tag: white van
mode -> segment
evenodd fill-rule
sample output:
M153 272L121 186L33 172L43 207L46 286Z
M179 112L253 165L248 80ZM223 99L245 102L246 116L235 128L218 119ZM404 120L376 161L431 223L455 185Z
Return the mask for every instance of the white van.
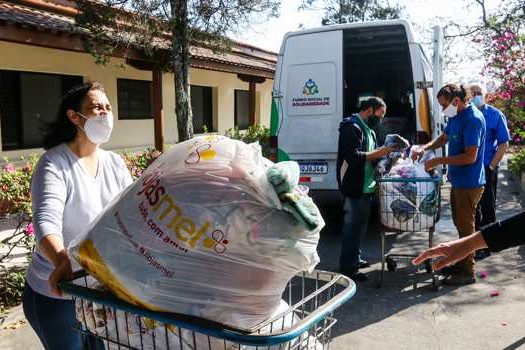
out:
M420 44L414 42L410 24L405 20L390 20L327 26L315 29L287 33L283 40L276 69L273 92L271 127L273 154L278 161L291 159L299 162L301 169L301 182L314 190L334 190L338 188L336 177L336 166L339 126L341 119L356 112L361 101L372 95L383 97L387 105L387 112L379 128L378 141L387 133L396 133L405 137L412 143L424 143L438 136L443 128L444 122L431 83L441 84L440 73L434 74ZM435 49L436 63L441 63L440 50Z

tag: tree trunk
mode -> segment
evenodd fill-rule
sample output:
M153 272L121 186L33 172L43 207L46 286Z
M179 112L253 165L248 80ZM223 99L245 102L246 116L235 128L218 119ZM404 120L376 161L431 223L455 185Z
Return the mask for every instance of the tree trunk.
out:
M193 137L193 120L190 99L189 74L189 69L190 53L189 49L190 41L188 23L188 19L187 0L170 0L171 7L172 27L172 57L174 72L175 96L175 111L177 118L178 140L179 142L187 140Z

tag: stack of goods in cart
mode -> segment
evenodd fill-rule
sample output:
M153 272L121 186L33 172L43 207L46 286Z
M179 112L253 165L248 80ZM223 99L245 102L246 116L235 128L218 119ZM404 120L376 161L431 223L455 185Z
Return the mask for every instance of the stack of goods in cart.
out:
M380 161L375 169L380 180L380 199L381 223L385 226L395 230L410 231L416 231L425 230L434 225L436 212L438 208L439 194L435 182L430 180L434 174L425 171L424 165L426 161L435 157L435 152L427 151L419 161L412 161L410 144L398 135L386 135L385 146L395 147L396 151Z
M259 144L248 144L220 136L213 135L199 137L177 144L155 161L139 179L114 200L77 241L68 249L74 258L107 289L125 301L148 310L173 312L195 316L238 327L250 328L270 318L289 306L280 299L291 277L302 271L312 271L318 262L317 248L320 230L325 225L318 209L308 195L307 189L299 185L299 168L296 162L283 162L275 164L263 157ZM118 331L120 324L125 325L124 334L133 335L123 338L136 342L138 329L155 332L155 323L136 328L144 320L135 322L115 322L114 332ZM124 314L104 308L104 319L122 319ZM82 318L82 308L97 309L91 304L77 304L78 317ZM101 327L96 320L87 326L93 331ZM185 336L171 329L174 337ZM287 322L295 322L293 312ZM110 321L103 324L106 333Z

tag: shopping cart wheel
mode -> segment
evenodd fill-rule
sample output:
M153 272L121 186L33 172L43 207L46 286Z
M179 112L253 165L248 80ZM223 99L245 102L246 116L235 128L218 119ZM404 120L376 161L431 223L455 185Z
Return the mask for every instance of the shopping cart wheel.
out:
M436 292L440 290L442 286L442 282L439 276L440 275L433 274L431 289L431 290Z
M387 257L385 261L386 262L387 270L391 272L395 271L397 267L397 262L391 258L389 257Z

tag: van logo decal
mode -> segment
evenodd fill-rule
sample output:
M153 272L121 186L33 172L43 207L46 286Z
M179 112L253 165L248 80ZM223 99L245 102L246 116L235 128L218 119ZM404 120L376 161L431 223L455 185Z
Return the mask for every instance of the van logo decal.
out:
M303 95L313 95L319 93L319 91L315 81L310 78L305 83L303 89Z

